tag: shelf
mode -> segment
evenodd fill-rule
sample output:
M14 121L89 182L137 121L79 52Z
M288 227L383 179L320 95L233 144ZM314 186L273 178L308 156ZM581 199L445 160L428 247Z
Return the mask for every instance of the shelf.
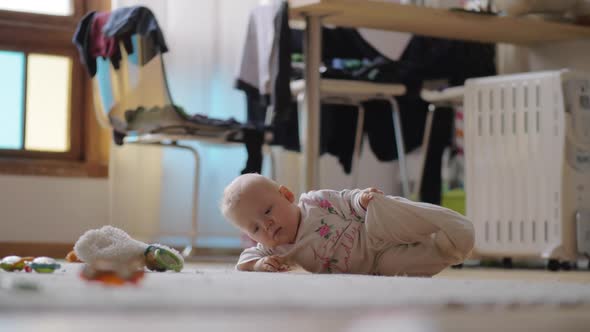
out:
M532 18L521 18L493 16L417 6L366 0L289 0L290 10L290 16L295 19L299 19L306 15L323 17L323 23L337 26L352 27L358 27L405 32L421 35L446 38L487 42L497 42L519 44L573 40L590 38L590 27L579 26L571 24L550 22Z

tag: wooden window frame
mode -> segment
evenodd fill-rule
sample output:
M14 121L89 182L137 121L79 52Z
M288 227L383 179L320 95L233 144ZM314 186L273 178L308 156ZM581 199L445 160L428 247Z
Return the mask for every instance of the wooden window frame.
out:
M67 56L72 60L70 106L70 150L66 152L51 152L12 150L0 150L0 175L14 174L19 175L34 175L68 177L107 177L110 139L110 132L100 127L94 115L92 99L92 85L88 74L80 61L78 52L72 41L73 34L78 23L86 12L93 10L110 10L110 1L102 0L73 0L74 10L72 16L62 16L6 11L0 10L0 49L24 52L25 54L36 53Z

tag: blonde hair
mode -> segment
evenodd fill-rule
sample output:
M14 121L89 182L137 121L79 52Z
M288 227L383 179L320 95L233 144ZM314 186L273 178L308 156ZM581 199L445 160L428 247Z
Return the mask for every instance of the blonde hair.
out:
M246 188L253 185L271 185L278 188L278 184L272 180L266 177L256 173L249 173L241 175L236 178L229 184L225 187L220 204L220 209L223 215L226 219L231 220L230 213L240 201L242 195Z

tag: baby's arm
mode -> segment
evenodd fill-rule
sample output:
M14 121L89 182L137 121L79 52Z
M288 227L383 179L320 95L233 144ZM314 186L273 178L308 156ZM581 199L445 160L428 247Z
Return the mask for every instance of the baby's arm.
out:
M262 244L258 243L256 247L247 248L242 252L236 265L236 269L242 271L254 271L254 267L257 262L264 257L273 255L272 250L265 248Z
M346 218L352 214L364 219L366 211L361 202L362 191L358 189L352 190L344 190L340 191L330 190L324 190L312 191L302 195L300 201L311 206L316 206L327 211L332 214L337 214L345 217Z
M361 191L361 193L359 197L359 202L362 208L366 211L368 207L369 202L373 199L374 195L374 193L382 194L384 193L380 190L375 188L370 187L365 189Z
M255 247L249 248L243 251L235 268L240 271L274 272L288 271L288 267L285 263L285 259L274 254L272 250L265 248L263 245L259 244Z
M364 218L367 209L370 202L373 198L375 193L379 194L383 194L383 192L375 188L367 188L362 190L360 189L349 190L345 190L341 191L341 196L352 209L356 215Z
M256 259L258 260L252 260L247 262L241 263L236 264L236 269L240 271L254 271L254 268L255 264L261 259Z

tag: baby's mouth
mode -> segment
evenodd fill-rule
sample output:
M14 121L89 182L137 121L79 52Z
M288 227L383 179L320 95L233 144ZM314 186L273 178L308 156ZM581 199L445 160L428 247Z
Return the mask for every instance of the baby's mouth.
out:
M281 230L282 230L282 227L278 227L274 232L273 234L273 238L276 239L276 238Z

